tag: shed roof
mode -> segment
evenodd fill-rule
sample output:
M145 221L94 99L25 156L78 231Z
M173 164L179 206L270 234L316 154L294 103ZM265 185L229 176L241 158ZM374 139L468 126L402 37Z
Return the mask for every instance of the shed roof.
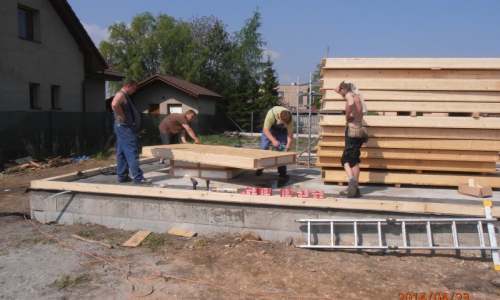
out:
M141 90L154 83L160 82L169 85L194 97L198 98L201 96L206 96L218 98L223 98L222 96L212 91L183 79L176 77L163 74L156 74L139 83L138 90Z

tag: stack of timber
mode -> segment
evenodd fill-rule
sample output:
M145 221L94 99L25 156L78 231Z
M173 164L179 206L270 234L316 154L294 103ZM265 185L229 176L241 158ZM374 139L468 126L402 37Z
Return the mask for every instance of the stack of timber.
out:
M344 80L349 80L357 86L364 98L368 109L368 115L364 117L364 124L367 128L370 139L361 149L361 183L430 185L437 186L456 186L467 183L470 178L480 185L500 188L500 174L495 168L499 161L500 135L500 58L325 58L322 63L322 75L323 111L345 111L345 100L333 90ZM321 116L322 140L319 144L317 165L322 167L322 175L325 182L345 183L348 179L339 161L344 147L345 115L325 115Z

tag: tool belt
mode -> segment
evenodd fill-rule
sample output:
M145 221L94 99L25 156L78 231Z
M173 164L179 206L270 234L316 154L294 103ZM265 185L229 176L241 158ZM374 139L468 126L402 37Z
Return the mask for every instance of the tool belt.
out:
M366 127L363 127L360 123L356 122L351 122L347 123L347 133L348 137L353 138L357 138L366 140L368 136Z

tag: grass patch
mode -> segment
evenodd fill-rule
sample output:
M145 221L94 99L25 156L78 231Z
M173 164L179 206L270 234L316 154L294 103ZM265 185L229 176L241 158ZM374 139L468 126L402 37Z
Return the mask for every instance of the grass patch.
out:
M93 235L94 234L88 231L84 231L83 230L75 232L75 234L81 237L89 239L92 239Z
M241 136L237 137L230 137L223 135L205 135L199 137L201 143L205 145L211 145L234 146L238 144L243 146L246 144L256 144L260 143L260 136L258 137Z
M98 151L94 156L95 159L98 160L104 160L109 158L110 156L111 155L107 152L102 151Z
M90 278L86 275L77 275L76 277L72 278L71 277L66 275L57 280L56 279L55 286L60 290L61 290L81 284L85 283L90 282Z
M165 242L165 238L164 236L152 233L141 243L148 248L153 252L155 252L159 250L164 246Z
M241 147L248 148L257 148L258 150L261 140L261 136L248 136L230 137L223 135L205 135L199 137L200 142L205 145L235 146L237 144L241 145ZM308 146L308 137L301 137L298 139L299 151L301 151ZM296 137L292 142L291 151L295 151L297 141ZM311 142L313 142L315 138L311 136ZM255 147L247 147L252 144Z

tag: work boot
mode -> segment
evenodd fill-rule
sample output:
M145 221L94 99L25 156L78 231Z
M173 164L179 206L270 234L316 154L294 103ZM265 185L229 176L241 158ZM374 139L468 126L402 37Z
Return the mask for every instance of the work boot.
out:
M126 178L118 179L119 184L120 183L131 182L132 180L133 179L129 176L124 177Z
M356 194L356 190L358 189L358 183L356 179L354 178L350 178L348 182L347 197L350 198L354 198Z
M285 179L289 179L289 175L288 174L284 172L280 172L279 175L280 178Z
M150 179L142 178L142 179L138 181L135 181L132 183L137 184L144 185L148 185L152 184L152 180Z
M357 188L354 197L351 198L359 198L363 196L361 194L359 188ZM348 192L348 189L346 189L339 192L340 196L347 196Z

